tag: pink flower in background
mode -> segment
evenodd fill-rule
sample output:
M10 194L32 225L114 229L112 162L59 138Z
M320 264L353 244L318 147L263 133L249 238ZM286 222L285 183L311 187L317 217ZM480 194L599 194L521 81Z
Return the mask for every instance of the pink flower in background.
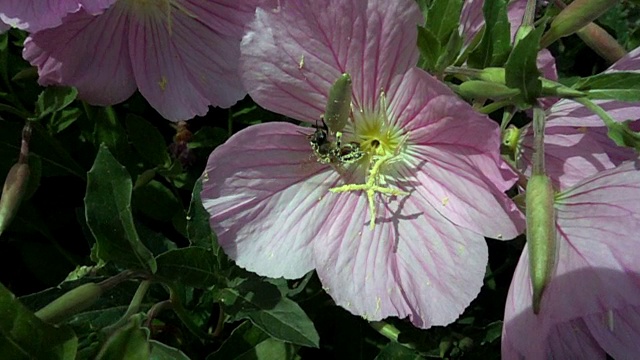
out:
M607 135L607 129L602 120L598 116L582 105L571 100L566 99L558 102L546 111L548 115L545 130L545 160L547 171L557 188L566 188L575 184L579 181L598 172L615 167L624 161L637 158L637 153L632 149L617 146ZM630 127L636 130L640 130L640 103L635 103L606 100L607 101L595 101L602 107L617 121L634 120ZM519 135L521 143L517 153L518 165L526 175L530 175L533 150L533 135L530 127L526 127ZM636 48L605 72L626 71L640 71L640 48Z
M605 359L606 353L617 359L633 359L640 353L640 263L637 258L640 253L640 170L638 161L628 161L615 168L603 171L583 180L559 193L556 197L558 251L556 273L542 296L540 312L537 316L533 313L527 248L523 251L512 281L506 305L502 341L502 354L504 359Z
M117 1L115 0L3 0L0 4L0 20L14 27L31 32L35 32L44 29L55 27L62 24L62 19L69 14L80 11L81 9L89 14L98 15Z
M239 47L244 25L253 16L256 1L208 0L177 0L173 1L119 1L102 14L95 16L82 9L66 17L62 25L32 34L25 42L24 57L33 65L38 67L40 85L61 85L76 86L81 98L94 105L112 105L126 100L137 89L162 116L173 121L184 120L207 113L209 106L229 107L246 94L241 85L238 71Z
M503 192L515 182L514 175L499 158L499 131L496 124L457 98L446 86L414 66L418 58L416 25L423 21L417 5L411 1L364 1L338 0L319 2L280 0L277 7L259 7L242 44L241 66L245 84L252 98L266 109L315 124L325 109L329 87L343 73L351 74L353 81L353 117L343 131L342 143L357 142L366 156L354 163L319 164L307 137L315 130L285 123L268 123L249 127L237 133L212 153L203 177L202 203L211 215L210 222L224 251L242 267L268 277L298 278L315 269L324 286L336 303L353 313L375 321L389 316L408 317L416 326L424 328L453 322L481 289L487 261L487 249L484 236L509 239L522 232L523 218ZM331 192L332 188L362 184L373 177L377 186L396 191L396 196L387 196L375 191L368 195L361 191ZM376 177L373 168L379 165Z

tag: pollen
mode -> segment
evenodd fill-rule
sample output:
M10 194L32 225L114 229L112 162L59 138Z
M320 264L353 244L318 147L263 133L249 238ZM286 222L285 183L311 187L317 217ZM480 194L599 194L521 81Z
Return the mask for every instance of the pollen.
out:
M373 230L375 226L376 206L376 194L380 193L389 196L409 195L405 191L389 186L393 179L390 169L393 163L402 159L404 149L407 139L402 130L396 123L394 119L388 115L385 96L383 91L380 95L379 104L375 109L367 110L362 109L353 111L352 132L366 159L363 163L368 169L366 181L361 184L349 184L329 189L334 193L361 191L367 195L370 217L370 229Z

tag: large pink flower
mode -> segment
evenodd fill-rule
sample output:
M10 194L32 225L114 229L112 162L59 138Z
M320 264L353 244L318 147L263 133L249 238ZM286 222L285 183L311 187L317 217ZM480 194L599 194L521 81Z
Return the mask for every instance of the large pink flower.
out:
M66 17L62 25L33 34L25 41L24 58L37 67L41 85L67 85L77 87L81 98L95 105L110 105L126 100L137 89L162 116L175 122L206 114L209 105L229 107L245 95L238 73L239 48L244 24L252 17L257 0L186 0L144 1L122 0L100 15L95 16L82 9Z
M338 0L320 2L280 0L276 8L260 7L243 41L241 62L245 83L252 98L264 108L314 124L324 111L329 87L344 72L353 77L353 117L344 130L343 143L357 142L366 156L352 164L319 164L307 137L314 129L283 123L260 124L238 132L211 154L204 176L202 198L221 246L240 266L269 277L298 278L315 268L326 290L339 305L372 321L390 316L407 317L421 328L452 323L481 289L488 251L483 236L509 239L522 232L523 218L503 192L516 181L499 157L499 131L497 125L457 98L446 86L414 66L418 57L416 46L416 25L423 20L415 2L379 0L366 1ZM395 197L360 191L331 192L337 187L357 186L373 178L378 186L396 193ZM381 164L378 174L372 169Z
M116 0L3 0L0 4L0 20L14 27L33 32L48 28L56 27L62 24L62 19L69 14L74 13L82 9L88 13L95 15L99 14L116 2Z
M555 275L547 287L542 297L540 312L537 316L533 313L527 248L523 252L513 278L506 305L502 343L503 359L605 359L606 352L616 359L634 359L640 352L640 263L637 258L640 251L640 170L638 161L629 161L619 166L596 174L559 193L556 197L558 255Z

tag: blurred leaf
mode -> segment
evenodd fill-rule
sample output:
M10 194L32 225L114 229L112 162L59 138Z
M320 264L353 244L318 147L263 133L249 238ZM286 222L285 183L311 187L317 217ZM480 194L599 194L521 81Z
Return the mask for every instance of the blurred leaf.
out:
M191 149L202 148L210 148L212 149L223 143L227 140L227 131L217 127L204 126L199 130L194 133L188 143L188 147Z
M94 122L93 137L94 145L98 147L105 145L116 158L122 160L131 158L127 141L127 136L126 132L118 120L115 111L110 107L102 107L100 108L95 108L95 111L89 114L90 119Z
M408 348L407 347L395 342L389 342L380 352L378 356L376 356L375 360L417 360L424 358L415 352L415 351Z
M609 99L632 102L640 101L640 73L624 72L616 72L614 73L605 73L596 75L581 79L574 84L573 88L582 91L588 91L588 97L591 99Z
M257 326L271 336L277 339L309 347L319 347L319 336L312 322L295 301L282 297L280 291L273 285L262 281L248 280L233 288L227 288L220 291L218 295L220 301L225 307L226 312L238 318L248 318Z
M119 329L108 338L95 360L120 360L124 359L131 360L148 360L150 356L150 346L147 340L147 333L140 326L141 321L140 316L133 316L126 325Z
M178 349L174 348L162 343L155 340L150 340L149 343L151 347L151 351L149 359L152 360L190 360L183 352Z
M512 88L520 90L525 101L529 104L535 102L542 90L542 85L539 78L540 73L537 67L537 56L539 49L540 38L545 26L537 26L539 27L532 31L517 43L509 57L505 65L505 75L506 85Z
M136 188L133 192L133 201L134 207L153 219L164 221L171 220L174 215L182 206L180 201L170 189L162 183L156 180L152 180L144 185Z
M480 69L491 66L501 66L508 56L510 49L510 25L506 11L507 0L485 0L483 7L483 12L485 21L485 25L482 39L479 45L470 55L467 63L472 67Z
M207 288L213 286L219 278L216 258L214 254L209 250L197 247L184 248L168 251L158 256L156 260L158 266L156 275L174 282L180 283L184 285L200 288Z
M157 128L143 118L129 114L126 118L126 125L131 143L141 156L151 164L161 166L168 165L171 161L169 154L167 150L167 145L164 138Z
M44 89L36 101L35 108L36 120L39 120L66 107L76 99L78 93L76 89L71 87L61 87L51 86Z
M131 178L127 172L110 153L106 146L101 145L93 166L89 172L85 202L87 224L96 240L98 257L105 261L112 261L127 267L147 269L152 272L156 272L156 263L151 252L140 241L133 222L130 205L132 185Z
M46 125L52 133L56 134L62 131L68 127L72 124L82 115L82 111L80 109L73 107L69 108L65 108L52 115L50 122Z
M441 49L441 45L439 40L435 36L429 29L418 25L418 36L417 45L421 55L424 62L425 63L421 66L426 70L435 71L436 65Z
M201 201L200 194L202 190L202 179L198 179L193 190L188 215L187 231L190 243L195 246L211 249L218 248L217 240L210 226L209 222L210 216L203 206Z
M205 360L232 360L251 360L262 359L266 360L275 359L294 359L296 350L294 346L269 337L269 336L249 322L245 322L233 331L229 337L216 352L209 355Z
M77 351L78 340L71 330L66 327L57 327L44 323L18 301L13 294L0 283L0 331L0 353L3 359L74 359Z
M487 343L492 343L497 340L500 339L502 331L503 322L501 321L496 321L484 327L486 331L484 339L482 340L482 344Z

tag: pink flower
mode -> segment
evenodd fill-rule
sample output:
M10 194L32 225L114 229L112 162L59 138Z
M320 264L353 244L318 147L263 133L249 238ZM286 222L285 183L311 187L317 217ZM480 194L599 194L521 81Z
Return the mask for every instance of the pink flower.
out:
M342 144L357 143L365 156L352 163L319 164L308 140L314 129L285 123L268 123L249 127L237 133L212 153L204 174L202 200L211 217L210 222L224 251L242 267L268 277L299 278L314 268L327 291L337 304L372 321L390 316L407 317L419 328L452 323L481 289L487 261L487 248L483 236L509 239L522 232L523 218L504 193L516 180L499 157L499 131L497 125L457 98L446 86L414 66L418 58L416 25L423 20L415 2L379 0L367 1L337 0L322 2L280 0L278 7L258 9L242 44L241 66L249 95L264 108L314 124L325 110L329 88L342 73L350 73L353 80L352 118L343 130ZM357 189L369 180L369 193ZM386 190L395 196L382 195Z
M581 180L603 170L612 168L627 160L636 158L637 154L633 149L620 147L615 144L607 135L607 129L600 118L582 105L571 100L566 99L558 102L546 111L548 115L545 130L545 160L547 171L557 188L566 188L572 186ZM617 121L636 120L640 117L640 103L634 103L606 100L607 101L595 101L602 107ZM528 176L531 170L531 157L533 153L533 135L530 127L525 127L519 135L521 143L517 155L519 168ZM626 71L640 71L640 48L636 48L605 72ZM634 121L632 128L640 131L640 121Z
M172 121L186 120L198 115L206 114L209 105L229 107L245 95L238 74L239 47L244 25L253 15L256 1L208 0L177 0L153 2L120 1L100 15L95 16L82 9L66 17L60 26L34 33L25 41L24 58L39 69L39 84L76 86L81 98L94 105L109 105L122 102L138 90L161 115Z
M640 263L637 258L640 248L640 243L637 238L640 231L640 162L630 161L612 169L606 170L581 181L556 195L557 230L558 248L556 273L542 296L540 312L537 316L533 313L527 249L523 251L511 284L506 306L502 342L502 354L504 359L604 359L607 353L616 359L635 359L640 351Z
M14 27L32 32L54 27L58 26L62 24L62 19L69 14L83 10L88 13L94 15L98 15L117 1L115 0L3 0L0 4L0 20Z

